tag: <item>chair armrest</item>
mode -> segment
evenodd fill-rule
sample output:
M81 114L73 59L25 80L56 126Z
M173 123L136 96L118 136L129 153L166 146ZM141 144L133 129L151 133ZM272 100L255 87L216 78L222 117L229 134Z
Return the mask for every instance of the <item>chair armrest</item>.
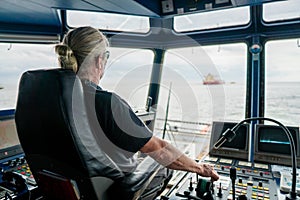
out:
M147 187L157 173L163 166L162 166L150 157L148 156L140 163L135 171L126 175L120 180L116 180L109 190L109 193L113 200L114 199L138 199L138 198L143 192Z

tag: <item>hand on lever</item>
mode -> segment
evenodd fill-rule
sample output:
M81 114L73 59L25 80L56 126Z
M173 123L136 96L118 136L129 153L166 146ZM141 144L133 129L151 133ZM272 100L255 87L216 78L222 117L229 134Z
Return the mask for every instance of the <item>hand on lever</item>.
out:
M202 167L200 167L201 169L200 173L197 173L200 175L204 177L211 177L212 182L215 181L216 181L220 178L219 177L218 173L214 170L214 166L210 164L202 163L198 164Z

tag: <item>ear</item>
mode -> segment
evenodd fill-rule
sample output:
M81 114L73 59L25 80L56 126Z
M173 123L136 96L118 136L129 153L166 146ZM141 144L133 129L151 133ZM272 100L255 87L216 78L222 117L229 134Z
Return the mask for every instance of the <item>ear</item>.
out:
M103 60L101 56L98 56L96 59L96 68L102 69L100 68L104 67L102 66L103 64L103 62L102 64Z

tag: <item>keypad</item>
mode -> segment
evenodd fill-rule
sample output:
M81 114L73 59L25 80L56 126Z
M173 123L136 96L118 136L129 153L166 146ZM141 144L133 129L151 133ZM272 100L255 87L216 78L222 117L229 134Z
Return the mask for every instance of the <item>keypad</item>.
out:
M17 167L14 171L14 172L19 174L23 176L27 182L28 183L32 185L36 185L36 182L30 169L27 163L25 164L24 164L20 166Z
M248 181L247 183L236 183L235 188L235 195L238 196L243 195L247 195L249 198L250 196L252 200L270 200L269 188L256 185L255 184L254 186L252 181ZM231 193L230 194L227 199L230 200L232 200L232 192L233 194L232 188L229 193ZM249 192L249 188L251 192L252 193L248 194L246 193Z

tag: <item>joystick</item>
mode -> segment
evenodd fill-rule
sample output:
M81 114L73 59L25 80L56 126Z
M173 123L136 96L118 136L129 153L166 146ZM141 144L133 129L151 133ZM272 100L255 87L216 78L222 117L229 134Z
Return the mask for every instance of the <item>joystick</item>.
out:
M192 191L193 189L192 177L190 177L189 190Z
M232 182L232 199L235 200L235 187L236 173L236 169L233 165L230 169L230 178Z
M219 183L219 187L218 191L217 196L221 198L223 196L222 191L222 187L221 182Z

